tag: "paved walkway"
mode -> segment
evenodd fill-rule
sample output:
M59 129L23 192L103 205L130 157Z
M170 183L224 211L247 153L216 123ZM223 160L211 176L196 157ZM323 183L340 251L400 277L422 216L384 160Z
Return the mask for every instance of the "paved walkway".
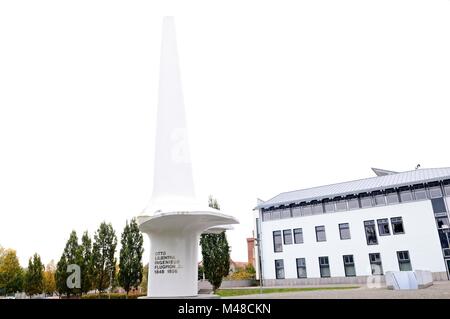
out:
M233 299L314 299L450 299L450 281L443 281L441 282L435 282L433 286L425 289L413 290L389 290L385 288L370 288L363 286L359 288L344 290L330 290L304 291L279 293L258 294L223 298L226 299L230 298Z

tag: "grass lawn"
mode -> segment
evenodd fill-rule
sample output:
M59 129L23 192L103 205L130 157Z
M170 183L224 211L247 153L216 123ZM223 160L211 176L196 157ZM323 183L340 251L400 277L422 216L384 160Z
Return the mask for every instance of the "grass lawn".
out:
M294 288L263 288L262 291L263 294L274 293L297 292L302 291L307 291L330 290L342 290L359 288L359 286L346 286L342 287L316 287ZM219 289L214 293L222 297L228 297L244 295L257 294L261 293L259 288L252 288L250 289Z

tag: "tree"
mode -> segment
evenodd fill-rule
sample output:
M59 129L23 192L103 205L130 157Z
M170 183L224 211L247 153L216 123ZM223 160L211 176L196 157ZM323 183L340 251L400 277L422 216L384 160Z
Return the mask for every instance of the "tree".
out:
M82 242L80 247L81 265L80 263L81 275L81 293L88 293L92 288L92 242L89 236L87 230L82 237Z
M111 224L107 224L103 222L95 233L92 254L93 285L100 293L110 286L115 275L116 260L114 256L117 244L117 238Z
M80 253L80 247L78 243L78 238L76 233L77 232L73 230L70 235L65 247L62 255L57 265L56 274L56 284L57 290L59 294L64 294L68 296L73 295L77 295L81 293L81 290L78 288L69 288L67 284L67 278L72 274L67 272L68 265L77 265L81 268L80 264L82 263L82 257Z
M142 258L143 252L143 237L139 230L136 220L133 218L129 225L127 220L126 225L122 234L118 278L119 283L125 290L127 295L132 288L137 288L142 280L143 272Z
M43 277L43 289L45 294L50 296L54 294L56 290L56 284L55 277L56 269L54 261L52 260L47 266L44 272Z
M201 237L200 242L202 250L203 266L205 276L212 285L215 292L220 286L224 277L228 275L230 266L230 248L224 231L219 234L202 234ZM221 209L216 199L211 196L209 198L209 206L216 209Z
M4 249L0 247L0 290L6 294L22 291L23 281L23 271L19 263L15 250L9 249Z
M32 258L29 259L28 267L27 271L25 275L24 286L25 293L31 297L32 296L37 294L41 294L43 291L43 278L44 266L39 255L35 253Z

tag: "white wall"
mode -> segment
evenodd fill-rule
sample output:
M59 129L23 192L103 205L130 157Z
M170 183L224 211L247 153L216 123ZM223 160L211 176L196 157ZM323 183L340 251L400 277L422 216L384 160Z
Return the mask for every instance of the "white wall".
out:
M284 259L285 279L297 278L296 265L296 258L306 258L307 274L309 278L320 278L318 256L328 256L330 265L331 277L345 276L342 256L353 254L357 276L370 275L371 271L368 253L380 253L384 272L389 271L399 271L396 251L409 250L412 269L429 270L436 273L446 271L443 259L430 199L422 201L356 210L262 222L262 230L263 244L262 248L263 268L263 275L265 279L275 279L275 272L274 259ZM363 221L402 216L405 233L397 235L392 234L388 236L379 236L377 225L378 245L367 245ZM304 244L283 245L283 252L274 253L272 232L276 230L303 228ZM350 223L351 240L340 240L338 223ZM315 226L325 225L327 242L316 242Z

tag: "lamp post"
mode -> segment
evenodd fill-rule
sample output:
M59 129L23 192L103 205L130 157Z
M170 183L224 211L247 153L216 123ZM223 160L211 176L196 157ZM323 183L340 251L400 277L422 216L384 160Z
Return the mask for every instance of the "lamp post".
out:
M261 241L259 237L259 234L257 234L257 238L253 238L255 241L258 248L258 262L259 274L260 290L260 294L262 294L263 286L263 272L262 267L261 248Z

